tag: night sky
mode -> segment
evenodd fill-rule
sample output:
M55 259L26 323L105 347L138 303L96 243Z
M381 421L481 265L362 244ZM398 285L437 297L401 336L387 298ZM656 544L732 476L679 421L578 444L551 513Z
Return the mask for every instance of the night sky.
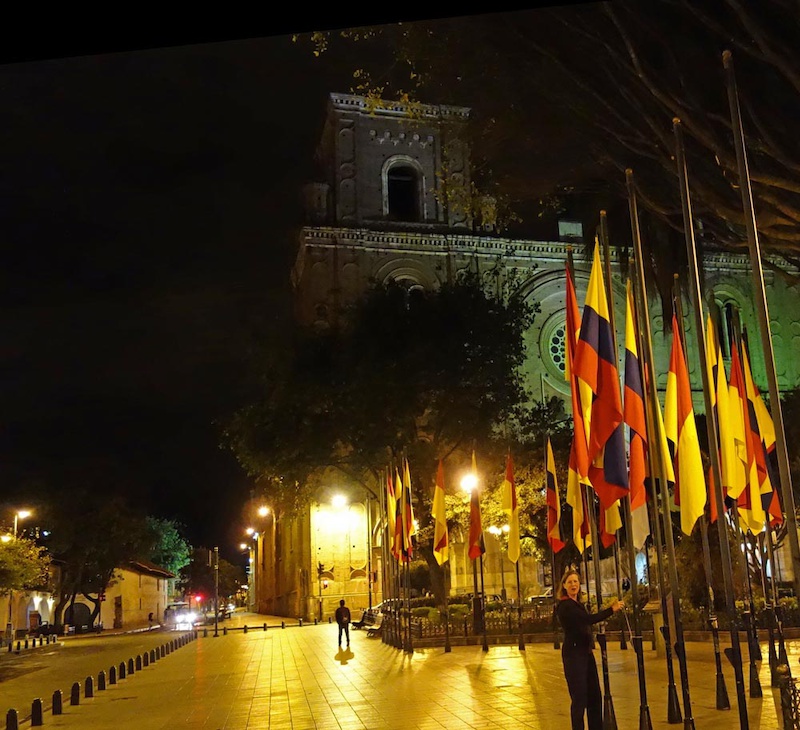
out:
M249 386L247 365L255 347L267 347L287 324L290 270L300 215L300 185L313 178L313 153L324 118L326 94L348 83L281 34L259 38L154 48L158 39L144 38L139 49L79 56L79 52L99 50L92 44L61 48L68 56L21 61L47 48L26 48L0 68L2 156L0 201L2 302L0 469L6 489L12 494L31 477L45 475L54 483L86 466L108 470L110 487L126 490L150 513L182 521L193 544L236 544L241 526L239 512L248 493L248 481L230 453L219 448L219 425L241 401Z
M288 327L289 279L301 217L300 185L314 179L313 155L324 120L328 92L350 90L353 65L336 69L291 41L291 32L311 29L299 14L263 29L213 22L206 32L101 34L69 17L71 31L61 33L58 16L50 16L50 34L6 24L0 68L0 229L2 318L0 408L0 504L16 505L31 479L41 478L60 486L67 474L108 473L107 489L125 491L150 514L179 520L193 544L235 551L241 532L240 512L250 484L231 453L220 448L220 425L252 388L248 366L258 348L270 347ZM314 16L314 29L402 20L361 15L357 18Z

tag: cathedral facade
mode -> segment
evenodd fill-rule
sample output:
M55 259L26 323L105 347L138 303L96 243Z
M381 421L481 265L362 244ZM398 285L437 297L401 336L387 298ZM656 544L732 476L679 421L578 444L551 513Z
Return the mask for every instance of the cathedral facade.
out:
M378 104L365 97L331 93L318 155L323 177L306 188L307 224L302 231L292 276L297 316L302 323L323 328L335 325L371 283L394 280L410 289L432 290L468 271L476 273L489 291L513 279L515 291L539 309L526 336L527 360L524 373L529 394L536 400L558 396L570 412L569 384L565 380L565 265L572 248L578 301L582 307L592 263L581 255L585 242L580 229L566 223L555 240L521 240L499 236L483 221L475 221L464 199L471 186L470 153L460 132L470 116L469 108L411 103ZM279 571L281 587L264 585L265 594L258 602L260 610L322 618L341 596L359 596L364 604L380 598L379 552L375 543L376 504L365 500L364 534L370 533L368 555L356 565L328 566L316 559L320 548L289 541L299 553ZM749 262L746 257L717 252L703 261L706 296L715 302L722 348L727 356L734 319L750 333L753 344L759 342ZM800 359L791 354L800 351L800 311L797 286L768 271L766 275L777 372L781 391L800 384ZM665 336L661 309L651 300L650 311L655 363L661 390L666 383L671 337ZM688 301L683 303L687 348L696 412L704 411L694 326ZM612 250L611 271L617 341L624 348L625 283ZM764 360L759 346L751 349L754 378L762 393L767 393ZM545 580L541 566L530 565L526 582L528 593L542 591ZM490 574L486 593L498 592L503 575L502 556L499 577ZM306 535L316 521L312 510L305 526L287 526L287 530ZM468 590L468 567L465 561L460 570Z

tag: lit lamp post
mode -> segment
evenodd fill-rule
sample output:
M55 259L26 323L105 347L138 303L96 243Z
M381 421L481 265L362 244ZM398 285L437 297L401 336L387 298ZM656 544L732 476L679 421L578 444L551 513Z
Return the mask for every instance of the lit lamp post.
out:
M8 642L12 641L14 636L13 617L13 591L10 590L8 596L8 615L6 631L6 635ZM31 510L20 510L14 513L13 532L13 537L3 541L7 543L11 539L17 539L19 522L32 515Z
M248 556L249 564L249 572L248 576L249 580L248 599L248 610L255 612L258 604L258 598L257 591L259 582L256 575L257 567L257 548L258 532L252 527L248 527L245 531L248 536L252 538L252 542L247 546L249 552Z
M483 648L488 651L488 647L486 634L485 611L483 589L483 569L482 554L477 558L472 558L474 592L473 603L473 617L474 629L476 633L479 631L483 634ZM472 501L472 493L477 491L478 485L478 478L474 471L464 474L460 483L462 489L470 495ZM481 560L481 590L478 589L478 560Z

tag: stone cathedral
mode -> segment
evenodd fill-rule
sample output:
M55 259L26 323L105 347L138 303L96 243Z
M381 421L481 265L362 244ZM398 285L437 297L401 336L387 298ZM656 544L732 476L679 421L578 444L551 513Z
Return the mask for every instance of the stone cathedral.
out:
M540 310L526 336L526 385L534 399L561 397L568 413L571 398L565 376L565 265L571 243L577 251L584 242L580 227L565 221L556 240L521 240L503 237L477 226L462 208L448 204L444 186L470 187L470 154L458 129L468 121L471 110L463 107L396 103L378 107L362 96L331 93L318 155L324 177L306 187L307 224L302 230L292 276L297 317L304 323L326 328L336 323L371 283L394 280L409 288L434 289L465 271L478 272L486 288L496 287L513 272L515 287ZM381 601L380 549L376 541L377 502L368 498L339 512L329 504L315 504L303 515L266 525L259 533L253 560L255 595L251 595L252 606L263 613L325 620L344 597L353 611ZM733 319L754 334L750 342L760 342L747 257L718 253L704 260L705 283L718 305L720 336L726 356ZM791 389L800 381L800 334L800 311L797 288L767 271L770 312L780 389ZM510 565L494 539L487 534L486 594L505 593L504 575L511 584ZM650 309L657 371L663 396L671 338L664 338L661 308L651 300ZM688 301L683 307L696 413L704 410L695 337ZM531 558L523 558L522 598L541 592L547 582L544 570ZM624 347L625 286L612 259L615 322L619 347ZM450 561L453 593L472 590L468 558L454 554ZM591 265L575 253L575 289L582 309ZM750 347L755 381L766 397L767 387L761 347Z
M363 97L336 93L330 95L327 118L318 153L326 178L307 187L308 225L304 228L292 277L301 321L326 327L372 282L393 279L409 287L434 288L465 270L477 271L488 288L515 270L515 281L526 298L539 304L541 311L527 335L527 387L534 398L561 396L569 409L569 389L564 377L565 265L569 243L584 244L581 231L565 221L557 240L545 241L511 239L477 231L466 212L449 209L442 191L448 179L461 186L470 182L470 155L457 130L470 117L468 107L394 104L376 107ZM705 283L718 305L724 355L734 315L751 334L753 372L760 390L768 393L754 307L748 258L720 253L704 260ZM797 288L766 272L777 371L782 391L800 384L800 360L791 354L800 350L800 308ZM664 338L661 308L652 300L650 307L656 363L661 385L665 384L671 338ZM624 347L625 282L614 276L614 309L619 347ZM576 295L582 308L590 270L590 263L574 256ZM689 302L683 304L690 371L696 371L698 361ZM704 411L700 375L693 378L697 410Z

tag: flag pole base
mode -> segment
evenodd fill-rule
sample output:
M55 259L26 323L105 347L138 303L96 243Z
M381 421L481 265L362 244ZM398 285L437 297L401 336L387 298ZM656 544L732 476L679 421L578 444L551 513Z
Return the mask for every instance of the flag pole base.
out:
M612 697L607 693L604 698L603 725L603 730L617 730L617 725Z
M639 730L653 730L652 723L648 706L644 705L640 707L639 724Z
M716 690L716 709L721 710L730 710L731 707L725 683L724 675L721 673L717 673Z
M678 724L683 721L676 687L674 683L668 687L668 715L667 722L670 724Z
M758 669L755 663L751 661L750 666L750 698L761 698L763 695L758 673Z

